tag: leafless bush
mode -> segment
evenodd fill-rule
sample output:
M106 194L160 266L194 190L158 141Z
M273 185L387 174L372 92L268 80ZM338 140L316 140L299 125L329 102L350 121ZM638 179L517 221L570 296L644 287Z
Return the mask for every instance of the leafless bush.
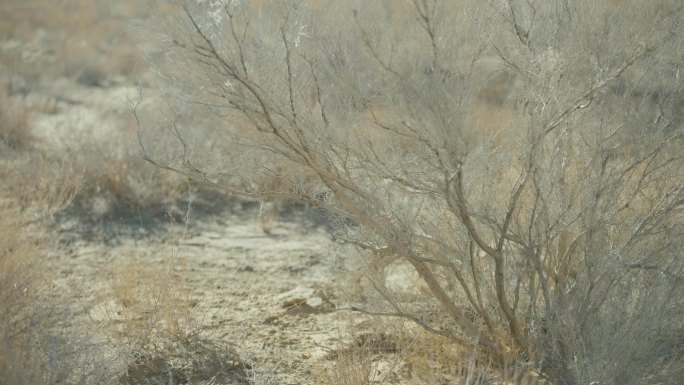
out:
M340 220L337 237L358 247L371 270L380 271L395 261L410 264L427 287L431 299L420 304L403 302L375 278L370 283L384 301L386 309L351 309L410 319L430 331L465 345L475 344L502 362L535 361L559 383L644 383L653 380L675 383L681 370L681 341L662 349L658 343L681 334L683 187L682 69L684 46L681 22L684 9L679 2L543 1L472 2L416 0L397 2L296 2L180 1L178 12L159 43L167 61L156 62L168 85L160 91L169 104L168 137L159 138L142 130L139 137L147 160L225 189L234 195L260 200L295 200L321 207ZM488 91L491 79L503 76L508 92ZM152 141L165 143L163 151L153 150Z

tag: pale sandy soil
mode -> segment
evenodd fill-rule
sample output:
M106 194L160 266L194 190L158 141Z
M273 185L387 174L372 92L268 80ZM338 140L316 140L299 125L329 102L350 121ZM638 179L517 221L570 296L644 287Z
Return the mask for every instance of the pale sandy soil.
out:
M187 289L193 306L192 317L202 337L224 343L236 350L242 360L252 367L246 371L261 383L315 383L314 374L327 352L340 346L339 335L348 324L343 314L328 311L337 305L336 288L339 279L336 269L336 248L324 230L319 228L307 229L296 223L281 223L274 235L267 236L261 231L258 218L249 219L244 217L198 223L183 237L183 227L170 225L168 231L140 239L121 237L112 240L114 244L75 242L66 254L55 257L61 259L63 283L77 286L86 296L78 300L88 303L89 321L112 327L117 321L114 315L120 306L107 295L112 285L113 266L121 259L133 254L152 268L165 268L171 260L173 267L169 277L158 277L173 281ZM306 305L288 310L284 306L298 300L307 301Z

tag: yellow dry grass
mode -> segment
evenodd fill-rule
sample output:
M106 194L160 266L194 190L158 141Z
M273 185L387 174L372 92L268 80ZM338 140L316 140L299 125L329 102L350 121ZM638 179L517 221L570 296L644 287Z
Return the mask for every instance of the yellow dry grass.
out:
M179 271L179 259L177 255L171 255L161 263L148 260L143 256L132 254L124 255L114 265L111 272L112 276L110 296L115 302L110 317L118 324L117 329L121 338L140 350L152 349L156 342L183 339L192 333L193 311L192 303Z

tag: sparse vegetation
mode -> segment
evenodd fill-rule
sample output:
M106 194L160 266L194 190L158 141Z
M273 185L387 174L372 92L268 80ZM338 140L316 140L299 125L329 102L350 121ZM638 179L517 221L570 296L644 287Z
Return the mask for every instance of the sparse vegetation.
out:
M23 384L465 384L676 384L684 373L684 257L683 91L681 78L684 44L681 22L684 10L678 1L404 0L172 1L0 0L0 383Z
M15 149L29 146L31 142L31 134L28 125L28 120L30 112L28 108L19 104L14 104L8 99L6 87L0 86L0 103L3 107L0 111L0 142L3 146L11 149Z
M403 301L377 277L366 275L384 307L364 301L350 310L409 319L429 331L469 348L475 346L504 368L531 361L556 383L676 383L682 368L670 362L682 349L660 351L660 341L680 333L682 314L681 292L684 186L681 65L684 40L680 25L684 9L678 1L616 3L609 1L546 2L522 1L488 2L415 0L404 2L178 2L180 9L160 43L171 60L155 62L167 81L161 95L170 103L168 136L142 131L142 146L148 161L222 188L233 195L255 199L300 201L322 208L338 220L337 238L357 247L367 270L381 273L393 262L413 267L430 294L422 301ZM490 79L501 78L505 91L491 87ZM166 143L162 153L146 144L153 141Z
M60 76L70 77L85 85L100 86L110 78L115 76L136 74L141 69L140 48L132 37L132 20L144 17L149 8L134 1L124 0L113 4L84 0L63 0L57 5L52 3L49 12L44 12L46 6L43 0L7 0L0 4L0 35L7 44L3 44L0 55L5 65L4 71L22 79L23 86L14 88L15 92L28 93L31 87L39 84L41 80L54 79Z
M103 310L109 313L108 318L116 321L117 337L130 348L133 359L119 379L120 383L127 384L167 383L171 377L175 383L227 383L246 384L246 376L243 364L230 343L208 340L202 336L200 325L201 312L197 312L199 304L191 299L183 282L182 269L179 265L182 260L176 245L171 245L168 258L160 265L150 266L149 261L130 255L122 258L112 270L112 304Z
M3 183L0 187L0 377L5 384L78 384L111 383L110 378L116 370L116 358L107 356L108 350L97 339L88 325L69 325L68 321L78 306L70 301L68 288L58 286L53 282L56 278L54 261L49 258L49 254L56 249L56 242L49 237L50 232L46 228L50 216L67 204L77 186L71 185L72 181L60 180L61 175L55 175L53 165L39 164L34 158L33 165L18 161L10 162L3 157L0 161L0 173Z

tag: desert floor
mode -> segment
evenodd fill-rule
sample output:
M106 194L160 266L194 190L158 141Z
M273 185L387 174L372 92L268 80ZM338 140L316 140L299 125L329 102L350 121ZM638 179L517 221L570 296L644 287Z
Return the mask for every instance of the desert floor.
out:
M181 177L165 174L140 158L132 109L151 74L145 67L137 28L149 15L134 2L67 1L52 9L42 1L8 1L0 4L0 71L5 115L21 113L14 145L0 149L4 167L15 169L12 162L23 162L27 174L51 164L54 181L74 180L75 191L61 208L41 219L40 235L51 239L40 259L50 270L47 295L59 310L59 322L52 324L51 334L78 335L88 348L69 350L67 361L85 360L105 383L246 383L255 384L374 383L416 383L404 362L408 355L426 353L416 347L417 330L399 319L388 322L346 310L352 298L360 299L354 285L352 249L334 241L320 213L312 209L242 201L185 185ZM6 178L4 183L22 195L33 181ZM438 376L427 366L422 369L430 377ZM172 190L164 190L164 182L171 180ZM148 109L156 101L144 100Z

